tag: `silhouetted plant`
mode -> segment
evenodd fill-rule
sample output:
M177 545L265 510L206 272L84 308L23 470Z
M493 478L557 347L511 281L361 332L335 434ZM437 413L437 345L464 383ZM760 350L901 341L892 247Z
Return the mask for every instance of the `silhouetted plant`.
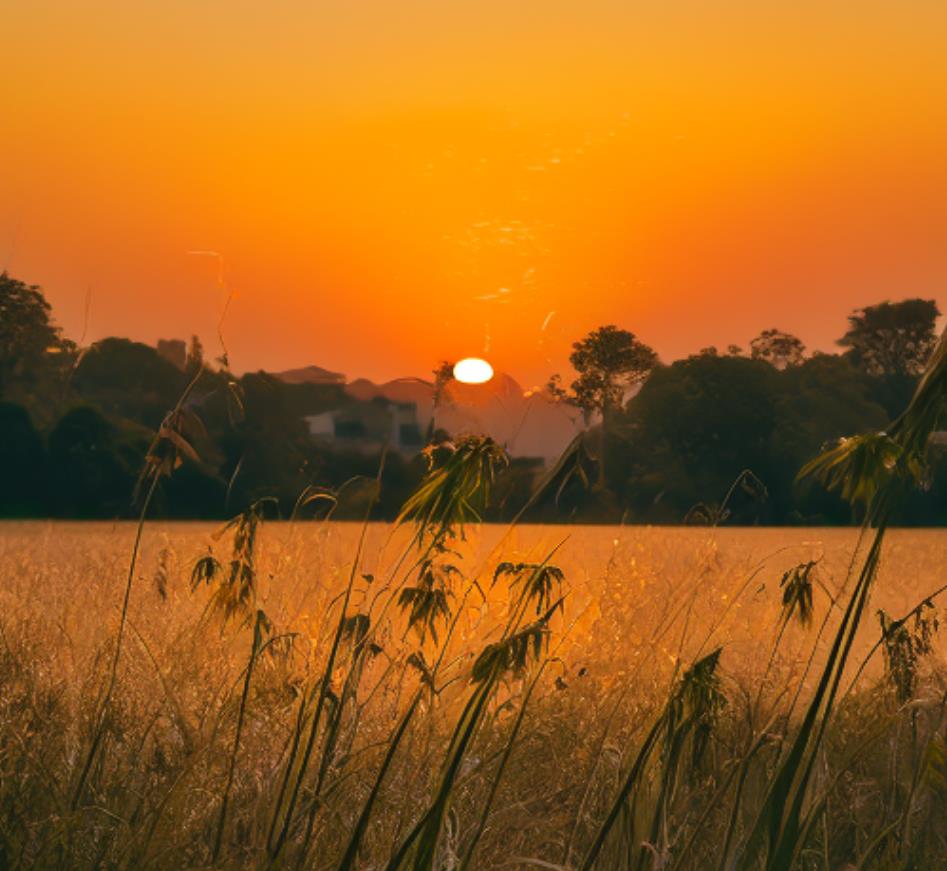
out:
M106 686L99 711L95 718L89 750L80 769L70 806L74 810L81 800L91 768L101 745L106 719L116 684L127 620L132 587L146 518L160 480L170 475L182 462L181 455L197 459L197 455L185 436L187 428L193 428L200 422L194 414L186 410L186 403L202 373L198 372L185 389L177 404L168 414L151 443L136 489L135 498L144 493L130 559L123 597L118 631Z
M511 585L514 589L523 583L523 592L527 602L534 602L537 615L548 609L552 602L555 589L561 590L565 575L560 568L553 565L522 562L517 563L503 562L496 567L493 578L494 585L501 577L509 577Z
M798 564L784 573L780 581L780 586L782 590L782 623L787 623L795 616L803 626L807 626L811 623L813 611L813 585L811 575L817 563L813 560Z
M659 789L652 813L647 844L636 851L635 867L639 867L650 854L657 853L659 866L665 863L666 846L657 842L662 838L662 827L666 825L667 810L673 796L678 777L678 769L686 742L691 739L691 764L697 764L702 757L711 733L725 704L716 672L721 652L719 647L693 664L679 680L663 709L645 737L604 822L600 827L580 867L584 871L590 871L595 865L608 838L623 811L633 827L636 819L635 805L637 792L641 788L649 761L661 741ZM632 832L630 842L639 843Z
M744 469L733 481L720 504L700 502L690 508L684 518L684 524L717 526L727 521L731 515L730 504L734 495L739 491L744 493L755 501L762 502L768 498L768 492L764 483L749 469Z
M407 612L409 628L415 630L419 634L422 644L429 633L435 644L438 644L438 623L449 621L451 614L449 599L452 595L450 587L450 579L452 575L461 576L460 570L452 564L436 565L431 559L426 559L419 568L417 581L414 586L405 586L399 594L398 603L402 610Z
M534 659L538 659L548 643L549 633L549 621L561 604L559 599L540 618L498 642L487 645L478 656L472 668L471 678L474 683L482 683L490 680L498 674L508 672L517 675L522 674L530 659L530 651Z
M932 602L927 601L906 620L894 620L883 610L877 611L881 627L884 656L887 676L895 688L899 702L906 703L914 696L918 680L917 670L920 659L932 651L934 638L939 628L938 616Z
M417 489L406 501L396 521L397 524L412 523L416 526L415 540L420 544L425 536L435 541L442 540L446 530L452 529L462 536L465 523L480 522L499 468L508 464L509 460L505 450L490 437L469 435L452 442L428 446L423 453L430 469Z
M941 337L907 408L884 433L846 439L805 466L799 475L814 475L841 492L849 502L865 506L865 529L874 528L874 534L855 585L843 610L843 615L821 675L798 731L769 784L766 796L748 836L737 867L746 871L757 868L760 854L764 853L766 871L786 871L797 859L818 819L818 804L807 806L811 778L835 703L839 685L878 570L885 532L905 491L926 481L928 441L942 414L947 393L947 331Z

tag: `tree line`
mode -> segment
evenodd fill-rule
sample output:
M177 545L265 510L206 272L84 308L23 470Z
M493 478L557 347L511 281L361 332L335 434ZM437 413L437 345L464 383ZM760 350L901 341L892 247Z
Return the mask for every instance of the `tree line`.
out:
M601 327L574 345L570 360L577 374L567 389L558 375L548 385L557 399L582 409L590 426L592 487L575 489L575 510L604 520L618 517L648 523L713 522L838 524L856 521L847 505L813 481L797 482L797 471L829 443L853 434L883 430L905 408L937 340L938 307L933 300L909 299L859 308L848 317L848 329L838 340L840 354L809 353L798 336L767 328L744 349L732 345L723 353L713 346L671 364L660 364L654 351L631 332L612 326ZM937 526L947 520L947 457L936 451L926 489L912 496L903 513L906 523Z
M846 505L814 483L796 483L797 470L828 442L853 433L881 430L905 405L936 339L937 306L932 300L911 299L869 306L852 313L836 354L808 354L801 339L773 328L763 331L747 348L707 349L665 365L648 345L627 330L605 325L575 343L570 357L574 378L550 378L549 400L574 405L585 416L586 434L532 506L526 520L667 523L846 523L855 521ZM149 346L113 336L82 350L60 334L41 289L3 274L0 282L0 517L114 518L133 514L135 487L149 447L164 418L191 382L192 450L156 496L155 514L168 518L217 518L233 515L261 496L274 497L283 517L327 502L300 503L299 495L318 487L337 492L336 517L352 517L363 511L381 457L312 440L303 418L352 402L338 384L288 384L262 371L234 377L225 360L207 361L199 341L193 338L181 367ZM489 517L508 520L528 499L543 474L539 462L519 457L500 475ZM391 518L426 470L424 459L387 455L377 516ZM930 472L930 488L914 496L905 513L906 522L930 525L947 521L947 465L938 458ZM434 387L443 391L448 366L435 370Z
M0 275L0 517L121 518L135 515L135 490L150 446L165 417L193 381L187 405L196 424L189 434L192 452L156 492L152 514L169 519L210 519L230 517L260 498L272 497L281 516L310 516L330 504L322 499L300 504L300 494L318 487L335 494L334 517L362 517L381 456L312 439L304 418L354 402L339 384L291 384L263 371L234 376L225 359L206 361L199 339L192 339L182 367L173 363L151 346L118 337L105 338L82 350L61 335L41 290L4 274ZM428 468L424 459L390 452L385 457L381 492L376 509L379 518L392 518ZM491 517L506 520L527 500L538 463L514 459L497 485Z

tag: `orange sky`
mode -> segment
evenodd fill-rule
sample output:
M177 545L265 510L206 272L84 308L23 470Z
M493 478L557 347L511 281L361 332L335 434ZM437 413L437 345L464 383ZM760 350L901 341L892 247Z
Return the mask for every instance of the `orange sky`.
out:
M88 0L0 2L5 68L0 87L0 269L44 286L68 335L88 341L115 333L146 341L198 332L214 354L221 298L215 259L188 251L217 251L235 296L223 328L235 370L315 364L374 378L427 373L438 359L480 354L530 387L564 365L571 341L603 322L627 326L671 359L711 344L745 343L761 329L774 326L796 332L811 346L829 349L853 306L909 295L936 297L947 311L947 8L942 0L832 2L709 0L423 0Z

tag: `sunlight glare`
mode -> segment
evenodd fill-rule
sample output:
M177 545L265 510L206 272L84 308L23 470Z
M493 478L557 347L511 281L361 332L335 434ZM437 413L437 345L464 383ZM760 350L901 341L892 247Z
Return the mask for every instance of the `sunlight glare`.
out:
M480 384L490 381L494 374L492 366L486 360L471 357L462 359L455 364L453 371L454 378L459 382L471 384Z

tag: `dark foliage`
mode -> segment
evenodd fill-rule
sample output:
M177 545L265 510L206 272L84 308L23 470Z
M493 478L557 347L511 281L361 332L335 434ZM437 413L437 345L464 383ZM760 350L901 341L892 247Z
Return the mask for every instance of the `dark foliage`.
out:
M32 516L42 511L46 497L46 460L43 440L35 428L27 410L13 403L0 402L0 505L0 516L11 517Z
M521 457L497 470L490 503L481 507L484 519L509 521L530 505L523 519L548 522L609 522L850 523L860 518L844 500L813 480L796 481L796 471L824 447L844 435L881 432L909 399L933 342L937 307L932 301L910 300L867 307L852 314L842 355L817 354L807 357L802 342L790 334L768 329L751 342L748 357L733 346L725 357L712 349L668 365L658 365L653 351L625 329L602 327L575 344L571 360L578 376L567 392L554 382L554 392L598 420L566 461L550 471L541 495L533 492L546 475L539 461ZM305 418L353 403L341 384L292 384L261 371L235 377L207 366L199 340L193 338L181 367L153 347L121 338L104 338L79 355L59 334L41 290L4 275L0 277L0 386L8 402L0 408L0 444L4 474L0 516L118 517L133 511L133 489L150 443L166 415L198 373L183 413L196 422L174 475L162 479L154 496L154 515L179 518L227 518L263 498L275 498L279 516L290 517L306 487L326 487L337 494L332 515L340 519L360 518L370 501L376 518L392 519L428 470L423 457L391 452L385 459L380 496L359 481L376 477L381 453L311 439ZM932 451L925 484L902 506L902 522L920 526L947 521L947 462L943 451ZM300 507L300 516L323 516L329 507L323 501ZM450 366L437 369L443 381Z
M113 517L127 515L131 508L133 490L149 443L149 433L142 428L121 430L93 406L80 406L68 411L56 425L49 437L48 447L50 491L50 508L55 515L69 517Z

